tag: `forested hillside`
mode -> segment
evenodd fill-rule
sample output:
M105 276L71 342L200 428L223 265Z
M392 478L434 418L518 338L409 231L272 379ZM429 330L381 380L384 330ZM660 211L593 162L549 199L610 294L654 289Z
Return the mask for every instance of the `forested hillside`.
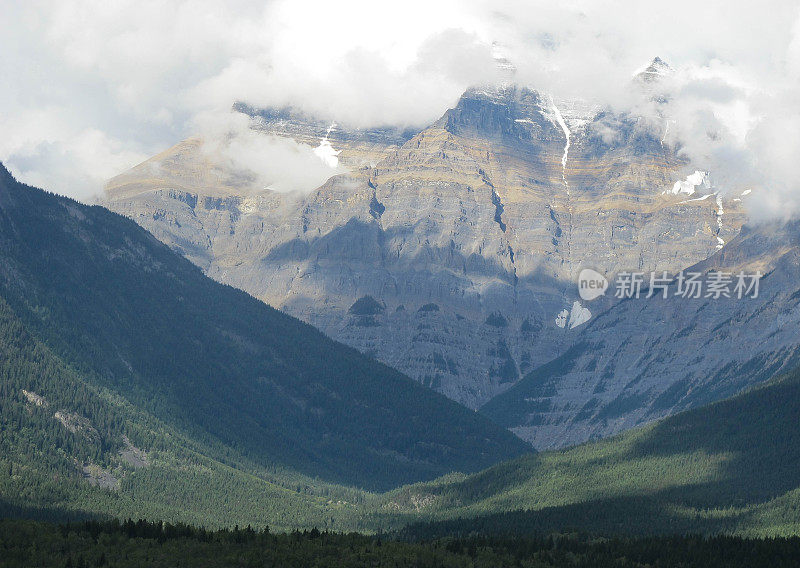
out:
M97 206L91 207L17 183L6 170L0 168L0 296L23 327L94 389L101 388L185 436L215 450L222 461L247 460L261 468L287 469L328 481L374 489L384 489L454 471L474 471L527 451L527 446L511 434L482 417L421 386L397 372L323 336L320 332L237 290L212 281L133 222ZM39 382L54 389L53 376L38 374ZM20 389L6 394L7 399L20 400ZM108 427L102 422L91 426L100 433ZM121 444L118 435L102 443ZM82 386L69 396L84 397Z
M31 335L0 298L0 517L28 517L51 521L136 516L220 527L236 522L287 529L298 526L355 527L367 494L314 480L285 469L260 467L224 448L189 439L174 428L130 404L107 389L90 384Z
M642 534L695 532L712 533L723 531L752 535L797 534L800 530L800 372L796 371L742 395L681 414L616 437L559 451L544 452L508 462L471 476L408 487L388 494L387 501L397 510L404 510L409 520L426 516L434 524L420 524L409 530L409 534L426 537L450 533L493 532L520 534L574 528L604 533Z

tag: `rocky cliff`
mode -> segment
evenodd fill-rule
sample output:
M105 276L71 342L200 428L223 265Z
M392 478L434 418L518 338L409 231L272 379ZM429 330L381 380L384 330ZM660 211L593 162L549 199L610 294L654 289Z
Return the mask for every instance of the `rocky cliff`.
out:
M237 107L251 116L253 127L266 136L290 137L349 170L303 196L259 190L220 169L194 139L182 143L107 183L106 206L130 217L215 277L315 325L331 336L372 355L467 406L477 408L514 385L524 374L568 350L583 325L609 304L587 306L577 297L576 278L581 268L590 267L609 275L624 270L664 270L672 273L704 259L737 234L744 220L739 201L718 198L705 176L681 159L676 148L663 143L663 126L636 116L615 114L512 85L469 90L438 121L419 131L387 128L368 131L317 120L293 112Z
M684 410L731 396L779 373L794 369L800 362L800 343L796 332L800 317L800 224L768 225L747 229L713 256L684 271L684 281L676 277L668 286L665 299L661 289L647 299L647 294L623 300L597 316L576 334L572 346L561 356L535 370L509 390L491 401L481 410L539 448L557 447L605 436ZM710 284L716 274L728 275L724 293L717 297ZM686 285L689 274L701 274L695 279L706 287L698 294ZM742 291L736 290L740 273L744 283ZM686 298L678 292L688 291Z

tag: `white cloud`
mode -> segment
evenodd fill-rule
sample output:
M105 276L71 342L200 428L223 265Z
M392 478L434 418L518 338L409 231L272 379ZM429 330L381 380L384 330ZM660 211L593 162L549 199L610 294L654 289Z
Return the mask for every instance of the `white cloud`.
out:
M516 80L564 97L579 96L623 109L639 105L628 86L632 71L658 54L678 70L670 85L670 142L679 141L698 169L710 170L716 184L761 185L769 192L757 214L788 210L799 191L793 173L798 146L798 85L800 81L800 11L795 0L773 1L768 9L751 2L733 1L647 3L631 0L573 0L563 3L509 0L411 0L401 3L293 0L223 2L219 0L44 1L7 3L0 24L0 122L3 128L0 157L21 179L83 198L100 189L100 181L187 136L207 133L210 115L227 122L231 104L238 99L256 105L294 105L314 114L359 126L390 123L422 125L435 119L471 84L497 80L491 43L498 40L517 68ZM275 146L239 130L227 147L267 179L282 179L285 187L293 186L286 168L271 176L265 169L306 151ZM296 185L304 186L316 177L301 177Z
M250 128L249 119L245 115L231 112L219 113L198 114L194 122L197 131L203 132L203 152L210 156L213 163L224 165L230 171L255 176L255 189L269 189L280 192L310 191L320 186L330 177L347 170L328 160L321 159L315 149L308 145L299 143L291 139L277 136L267 136Z

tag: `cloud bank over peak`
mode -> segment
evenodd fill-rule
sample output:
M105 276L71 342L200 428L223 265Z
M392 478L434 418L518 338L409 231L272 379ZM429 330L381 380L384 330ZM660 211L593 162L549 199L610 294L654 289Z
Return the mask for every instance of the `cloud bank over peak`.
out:
M258 106L292 106L307 113L358 127L387 124L420 126L437 119L469 86L508 80L508 65L498 65L498 53L514 65L514 81L565 98L581 98L622 111L652 112L654 128L664 128L665 142L678 145L699 169L712 171L714 184L722 188L759 187L763 196L753 213L757 218L800 211L794 160L800 149L800 91L800 9L794 0L773 2L768 9L743 1L645 3L633 1L572 0L565 3L508 0L420 1L384 4L364 1L254 0L133 1L46 0L8 5L0 24L0 45L5 55L0 62L0 120L5 135L0 142L0 158L20 179L86 200L99 191L104 180L188 136L217 136L220 124L231 124L230 109L235 100ZM632 73L658 55L675 68L662 87L669 102L665 108L645 109L630 87ZM281 151L238 127L228 129L226 153L258 171L280 162Z

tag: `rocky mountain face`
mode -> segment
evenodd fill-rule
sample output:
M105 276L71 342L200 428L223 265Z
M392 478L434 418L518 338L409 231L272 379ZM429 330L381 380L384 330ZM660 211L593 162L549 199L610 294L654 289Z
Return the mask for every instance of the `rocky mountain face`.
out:
M744 219L739 201L718 198L707 177L682 160L676 148L664 143L664 124L555 99L524 87L507 86L470 90L435 123L419 131L389 128L366 131L323 122L290 111L238 109L251 115L253 128L265 135L294 139L348 172L334 175L318 189L300 196L259 189L216 164L197 139L185 141L107 183L106 206L131 218L201 267L210 277L241 289L317 327L329 335L375 357L471 408L478 408L516 384L526 374L570 349L581 329L611 303L588 306L577 296L576 277L585 266L609 275L625 270L676 272L708 257L738 233Z
M623 300L588 323L563 355L541 367L486 405L482 411L540 448L562 446L612 434L687 409L732 396L779 373L791 370L800 364L800 342L796 332L800 319L800 223L748 228L713 256L684 271L685 280L673 279L667 290ZM716 274L729 275L728 295L715 296L710 283ZM706 286L699 295L686 284L691 273ZM744 285L741 292L736 289L741 273ZM686 298L678 292L689 291Z

